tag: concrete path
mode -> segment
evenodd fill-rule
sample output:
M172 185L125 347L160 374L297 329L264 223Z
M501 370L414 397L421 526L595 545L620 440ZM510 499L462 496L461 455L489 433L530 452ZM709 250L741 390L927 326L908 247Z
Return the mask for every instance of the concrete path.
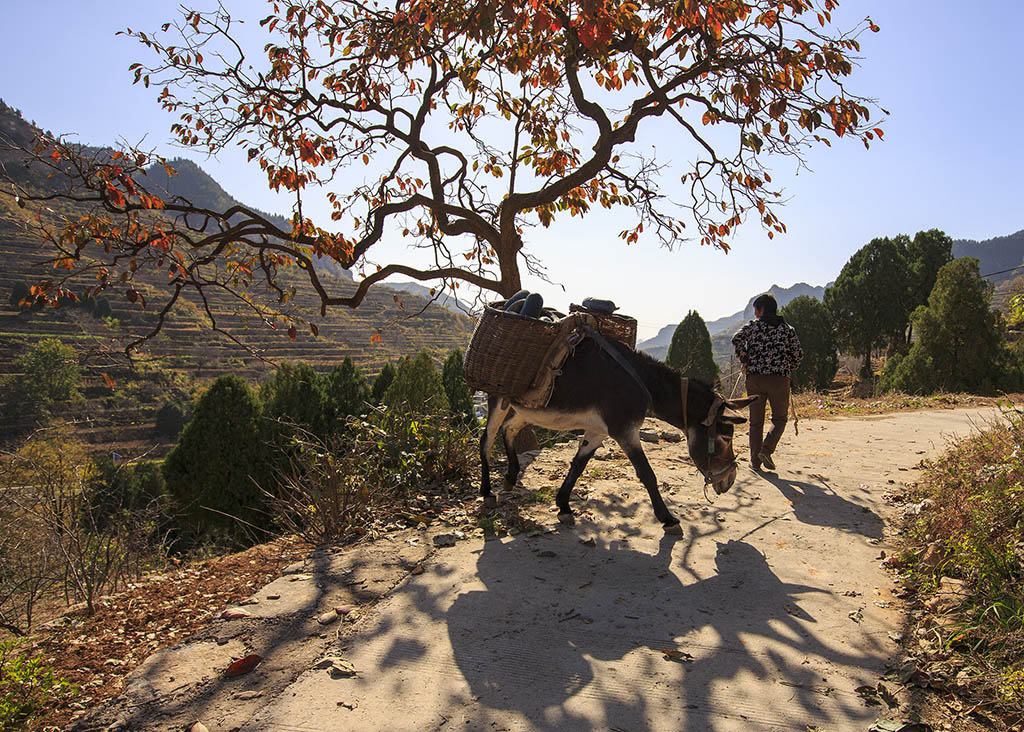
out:
M890 550L886 527L897 511L884 496L917 477L920 460L940 453L948 438L993 418L993 410L933 410L835 421L802 420L799 437L789 431L777 456L779 472L757 475L744 466L732 492L708 504L679 444L664 442L646 446L669 503L684 522L684 537L665 538L625 458L591 462L578 504L586 513L574 528L559 528L553 514L543 513L552 530L491 540L471 539L426 554L417 543L388 547L395 568L423 567L391 576L379 602L334 642L307 628L311 645L293 657L301 666L254 673L236 680L198 682L193 690L177 688L173 715L166 704L120 705L120 728L159 729L197 717L211 730L278 731L480 730L509 732L611 730L618 732L789 730L865 731L886 709L867 705L854 689L877 683L895 649L903 621L879 559ZM522 477L527 489L556 485L573 449L566 447L542 454ZM310 594L295 620L330 607L322 592ZM235 657L255 646L240 633L231 644ZM311 662L312 655L342 658L333 670ZM320 570L337 582L345 568L327 563ZM279 580L281 594L297 583ZM222 620L219 626L256 621Z

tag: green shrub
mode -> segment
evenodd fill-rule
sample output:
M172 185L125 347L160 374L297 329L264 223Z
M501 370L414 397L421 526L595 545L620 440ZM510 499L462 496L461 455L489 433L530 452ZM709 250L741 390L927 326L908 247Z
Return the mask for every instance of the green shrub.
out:
M50 704L75 695L78 691L54 674L53 670L37 658L31 658L18 652L14 640L0 641L0 732L15 732L26 728L35 715Z
M173 511L173 502L167 490L161 466L158 462L149 461L132 464L116 462L109 456L103 455L93 459L93 471L86 486L90 501L93 520L100 530L108 530L133 522L146 524L147 539L159 541L170 529L174 528Z
M450 410L457 419L468 425L475 425L478 421L474 411L473 398L464 378L464 359L461 349L455 349L450 354L444 364L442 371L442 380Z
M298 534L315 543L333 541L365 533L365 527L379 519L382 509L393 508L396 501L430 486L470 486L476 475L477 439L469 426L452 424L451 415L445 408L420 415L406 409L372 406L363 416L351 416L344 430L325 441L305 432L294 437L290 470L268 501L280 527L289 533Z
M260 396L263 406L263 416L268 421L298 426L321 437L325 435L327 427L325 413L327 398L324 380L308 363L282 363L276 369L273 377L260 388Z
M191 418L191 403L183 398L173 398L166 401L157 412L155 423L155 429L158 434L166 438L176 440Z
M389 362L385 364L374 380L371 391L371 398L374 404L381 404L385 393L394 380L396 373L394 365Z
M432 413L436 411L448 409L448 402L440 374L426 350L421 352L414 358L408 356L401 358L394 379L383 395L383 403L392 408L404 408L415 413Z
M47 338L37 342L24 354L15 359L14 364L17 371L21 372L21 387L24 397L47 408L54 403L71 401L80 398L79 388L81 380L76 351L70 346L64 345L58 338Z
M1009 421L958 442L932 465L908 497L915 502L928 501L918 513L909 514L904 527L904 557L909 563L908 583L925 594L937 587L944 576L962 580L964 589L959 606L936 634L951 655L946 661L946 672L955 677L958 668L971 669L962 680L982 707L998 709L1011 723L1024 721L1024 653L1024 453L1024 413L1008 410Z
M367 403L370 397L370 389L366 379L359 368L347 356L342 363L334 367L326 378L326 419L331 433L336 433L342 429L349 416L361 414L367 409Z
M194 540L226 540L243 543L252 540L251 528L263 529L270 523L264 507L263 493L260 486L270 486L269 469L265 447L261 440L261 407L257 396L243 379L235 375L220 376L197 401L193 418L185 428L177 445L168 456L164 465L164 475L168 490L184 512Z

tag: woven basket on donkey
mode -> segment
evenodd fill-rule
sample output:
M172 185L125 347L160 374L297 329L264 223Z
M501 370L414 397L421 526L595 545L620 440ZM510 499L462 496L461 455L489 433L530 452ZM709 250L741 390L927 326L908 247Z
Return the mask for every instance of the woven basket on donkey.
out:
M486 306L476 326L466 355L464 372L466 383L470 388L501 396L517 397L529 390L540 366L544 363L550 348L565 326L559 323L525 317L515 313L502 310L503 301Z
M606 337L620 342L635 350L637 331L637 321L632 317L621 315L599 313L574 304L570 308L570 313L584 313L597 320L597 330Z

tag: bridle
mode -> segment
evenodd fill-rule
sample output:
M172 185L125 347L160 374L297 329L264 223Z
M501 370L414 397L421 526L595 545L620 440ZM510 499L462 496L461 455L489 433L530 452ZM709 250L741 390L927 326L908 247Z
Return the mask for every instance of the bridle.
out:
M705 479L705 487L724 475L734 468L738 462L734 459L719 471L712 471L711 466L712 458L715 452L717 436L717 421L719 408L725 403L725 399L716 393L705 418L700 423L708 428L707 446L708 462L708 467L706 471L698 465L698 469ZM688 377L681 377L681 395L682 417L684 431L688 433L687 405L688 393Z

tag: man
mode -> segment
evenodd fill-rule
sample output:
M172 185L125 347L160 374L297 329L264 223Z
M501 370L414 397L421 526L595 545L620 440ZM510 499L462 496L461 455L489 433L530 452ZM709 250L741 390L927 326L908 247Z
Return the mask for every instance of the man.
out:
M790 398L790 373L800 364L803 354L796 331L777 314L778 303L771 294L762 294L753 301L755 318L737 332L732 339L736 354L744 371L748 396L760 396L749 408L749 440L751 465L756 472L762 467L775 471L775 463L772 457L786 425ZM771 428L767 435L763 435L766 402L771 406Z

